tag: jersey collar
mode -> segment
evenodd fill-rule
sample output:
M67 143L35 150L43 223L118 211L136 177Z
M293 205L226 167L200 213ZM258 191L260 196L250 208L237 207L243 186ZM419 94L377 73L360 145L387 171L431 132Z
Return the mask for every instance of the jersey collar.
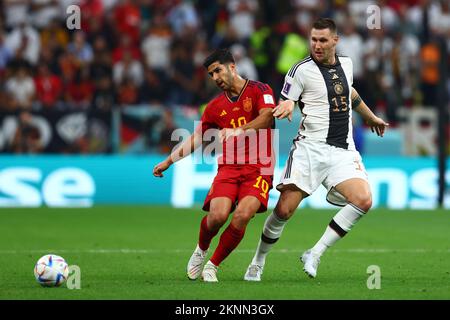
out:
M230 97L227 92L224 92L224 93L226 97L229 101L229 102L234 103L238 101L240 101L239 100L246 88L249 82L249 81L247 78L246 81L237 98L235 97Z
M340 61L337 54L336 56L335 54L335 60L336 58L335 64L332 65L328 65L321 63L314 58L312 54L310 54L311 59L315 62L318 66L326 68L333 68L340 65L341 64Z

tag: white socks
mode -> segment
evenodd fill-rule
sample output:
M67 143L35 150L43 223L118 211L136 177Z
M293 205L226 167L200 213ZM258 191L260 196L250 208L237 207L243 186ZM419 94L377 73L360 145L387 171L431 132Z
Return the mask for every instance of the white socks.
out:
M362 216L365 212L360 209L352 204L349 203L338 212L333 218L322 236L316 244L311 250L315 255L321 256L327 249L333 245L347 233Z
M264 227L263 232L259 241L257 249L254 258L253 256L252 264L257 264L264 267L266 257L268 253L271 249L274 244L280 237L284 227L287 221L278 217L274 210L266 219Z
M347 233L362 216L366 213L352 204L349 203L339 211L333 218L320 239L311 250L316 255L321 256L327 249L333 245ZM265 222L263 232L259 241L257 249L252 261L253 264L264 266L266 257L274 244L280 237L287 221L278 217L274 210L267 218Z

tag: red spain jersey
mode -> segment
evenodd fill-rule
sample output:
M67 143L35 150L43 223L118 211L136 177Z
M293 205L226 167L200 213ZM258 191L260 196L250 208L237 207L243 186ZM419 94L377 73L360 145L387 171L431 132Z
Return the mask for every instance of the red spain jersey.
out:
M252 121L259 115L259 111L264 108L275 108L275 101L271 87L266 84L257 81L247 80L239 96L231 97L225 92L223 92L215 98L207 105L201 119L201 129L203 134L209 129L238 128ZM237 137L230 138L222 145L222 156L218 159L219 165L255 165L259 167L273 167L272 140L271 128L266 129L254 130L248 130L243 134Z

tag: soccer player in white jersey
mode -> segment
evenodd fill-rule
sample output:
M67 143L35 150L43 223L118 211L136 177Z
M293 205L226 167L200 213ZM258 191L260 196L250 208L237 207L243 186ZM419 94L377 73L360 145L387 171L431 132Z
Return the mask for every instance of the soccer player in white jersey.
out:
M346 234L354 225L372 206L371 192L366 173L360 154L355 148L352 132L352 110L359 113L373 132L382 137L388 124L374 114L362 100L356 90L352 87L353 77L352 62L350 58L336 55L336 45L338 41L336 26L333 20L326 18L320 18L313 24L310 36L311 55L293 66L286 75L279 105L273 111L273 116L279 119L287 118L291 120L295 104L298 100L302 113L302 119L298 133L294 140L281 180L277 187L280 192L280 196L274 211L267 217L259 243L252 261L243 279L250 281L260 281L267 254L273 245L280 237L286 222L292 216L302 200L310 195L322 184L328 190L327 201L342 207L332 219L319 241L310 249L304 252L300 258L304 265L304 271L312 278L316 277L321 255Z

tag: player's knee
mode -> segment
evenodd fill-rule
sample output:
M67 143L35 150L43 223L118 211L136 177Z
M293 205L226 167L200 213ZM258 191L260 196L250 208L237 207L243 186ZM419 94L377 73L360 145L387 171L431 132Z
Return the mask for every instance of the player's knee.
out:
M372 206L372 198L370 193L358 193L360 194L356 194L352 195L351 199L349 199L349 202L361 209L362 211L367 212L369 211Z
M288 204L280 202L278 202L275 209L275 214L280 218L284 220L286 220L290 218L293 214L295 210L295 209L290 207Z
M233 216L232 220L234 224L235 225L241 227L245 227L251 219L255 214L253 211L241 208L237 208L233 214Z
M224 225L228 218L228 215L229 213L219 209L211 210L210 209L208 220L209 224L212 229L219 228Z

